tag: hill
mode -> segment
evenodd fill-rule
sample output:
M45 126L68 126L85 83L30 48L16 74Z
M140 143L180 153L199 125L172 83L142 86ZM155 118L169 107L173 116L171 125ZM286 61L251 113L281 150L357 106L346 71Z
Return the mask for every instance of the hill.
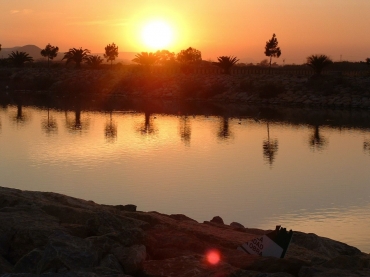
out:
M2 48L2 49L0 53L1 58L7 58L9 54L13 51L25 52L29 54L34 60L43 59L44 59L40 53L42 49L37 46L33 45L24 45L26 46L18 47L20 46L9 48Z

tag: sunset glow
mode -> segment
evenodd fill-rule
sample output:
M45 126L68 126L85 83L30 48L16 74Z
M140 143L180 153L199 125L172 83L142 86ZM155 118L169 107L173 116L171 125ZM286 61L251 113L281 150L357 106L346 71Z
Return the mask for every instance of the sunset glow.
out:
M41 1L21 0L17 1L3 1L0 15L2 22L0 33L2 48L8 48L32 44L42 48L48 43L58 46L61 53L73 47L87 48L94 53L102 53L106 45L114 41L122 52L132 52L153 51L163 48L176 53L189 47L201 50L203 60L214 59L222 55L234 55L241 61L257 63L264 59L264 44L275 32L283 54L275 61L280 64L303 63L308 55L320 53L328 55L334 60L362 61L369 56L370 37L367 30L370 1L366 0L350 1L338 0L318 1L300 1L288 0L278 3L272 0L215 2L208 0L203 0L192 3L177 1L161 0L153 2L148 0L123 2L108 0L103 2L95 1L88 4L84 1L75 1L67 0L56 6L53 1L40 0ZM45 30L45 26L50 26L50 30Z
M163 49L169 46L173 39L173 31L169 24L163 21L162 21L156 20L158 21L152 21L147 23L143 28L141 34L142 39L146 46L147 46L156 50Z

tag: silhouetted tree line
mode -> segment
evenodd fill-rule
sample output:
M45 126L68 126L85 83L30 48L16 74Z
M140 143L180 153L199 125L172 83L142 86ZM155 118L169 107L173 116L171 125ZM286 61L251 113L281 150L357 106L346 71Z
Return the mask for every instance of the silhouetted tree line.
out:
M238 65L248 66L245 64L236 64L240 60L233 56L221 56L217 57L217 62L207 62L202 60L201 51L193 47L189 47L176 54L167 50L159 50L155 52L144 52L138 53L132 61L140 66L146 72L150 72L152 65L169 66L179 66L181 71L185 73L191 73L194 66L203 65L215 65L221 68L224 74L230 74L233 66ZM114 43L105 46L104 59L98 55L90 55L91 51L87 49L79 48L70 48L64 55L62 59L66 61L66 64L74 63L76 68L80 68L82 63L86 63L91 68L98 69L105 59L113 65L113 61L118 57L118 46ZM316 75L321 75L323 69L331 65L335 68L349 68L348 62L334 63L327 55L321 54L307 56L304 66L308 66L312 68ZM272 58L279 58L282 52L275 33L271 37L266 43L264 53L268 58L257 65L262 66L268 66L270 71L273 65L277 67L277 63L272 64ZM13 51L6 59L0 59L0 65L13 65L17 67L23 67L25 63L31 63L35 60L25 52ZM59 47L53 46L49 43L41 52L42 56L47 58L48 64L58 55ZM370 63L370 58L366 58L365 62L369 67ZM286 68L291 68L295 65L290 65Z

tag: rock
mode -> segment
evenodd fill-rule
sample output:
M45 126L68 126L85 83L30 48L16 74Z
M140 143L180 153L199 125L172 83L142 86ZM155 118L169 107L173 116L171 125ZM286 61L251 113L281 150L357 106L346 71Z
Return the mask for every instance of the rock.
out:
M143 245L133 245L132 247L126 248L119 247L113 250L113 252L115 256L124 269L125 274L135 274L141 270L142 268L143 263L145 260L147 255L146 254L146 247Z
M302 267L298 275L298 277L347 277L365 277L370 276L370 270L366 269L362 270L351 271L353 270L330 269L323 267L317 266L313 266L315 267Z
M99 263L99 254L98 250L93 248L91 243L83 239L71 236L65 233L60 232L53 235L46 246L41 259L37 262L38 273L51 272L57 272L64 268L69 269L68 271L74 271L92 269Z
M225 226L221 217L214 217L210 222L200 223L182 214L167 215L156 212L144 212L136 211L136 206L130 204L117 206L99 205L95 203L54 193L32 192L0 187L0 276L100 277L159 276L232 276L236 277L347 276L369 276L370 264L370 257L351 246L326 238L300 232L294 232L290 246L284 259L272 258L250 255L238 250L238 246L270 231L248 228L235 222ZM210 253L220 261L212 265L207 259Z
M0 256L0 274L8 273L9 272L13 272L13 265L7 261L1 254Z
M116 255L110 254L109 254L105 256L100 262L98 269L95 269L95 272L100 273L105 275L106 274L123 274L124 271L121 265L115 256Z
M340 255L348 255L352 256L361 254L361 251L356 248L343 243L326 238L320 237L316 235L311 233L307 234L300 232L294 232L291 242L292 245L297 245L304 248L303 252L304 251L309 250L311 254L316 253L317 257L322 257L327 259L331 259Z
M38 273L37 270L37 266L38 262L42 259L43 253L43 251L39 249L34 249L28 253L21 258L15 265L14 268L14 272L19 273Z
M186 216L182 214L171 214L170 217L177 220L188 220L190 221L197 222L197 221Z
M204 256L198 255L193 255L189 256L182 256L170 259L162 260L156 260L144 261L143 272L147 277L171 277L175 277L195 276L199 277L206 276L215 276L219 277L234 276L231 274L237 273L240 269L235 268L226 263L220 263L216 265L212 265L207 262Z
M230 223L230 226L234 228L243 228L245 227L241 224L237 222L234 222Z
M370 269L370 255L360 255L352 256L344 255L340 255L322 264L323 267L340 269L351 270L358 270L363 269L365 268Z
M218 216L217 216L213 217L213 219L209 222L220 224L224 224L224 222L222 218Z
M116 205L115 207L122 211L126 211L135 212L137 207L137 206L132 204L128 204L126 205Z
M252 270L260 272L275 273L284 272L297 276L302 267L305 266L309 265L307 262L297 259L290 258L286 259L282 259L269 257L265 257L255 261L255 262L246 267L243 268L247 269Z

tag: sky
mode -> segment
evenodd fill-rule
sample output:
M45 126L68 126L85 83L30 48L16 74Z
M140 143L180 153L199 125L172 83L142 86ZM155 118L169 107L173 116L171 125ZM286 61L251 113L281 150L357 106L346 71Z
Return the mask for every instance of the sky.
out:
M266 42L275 32L282 54L279 59L272 60L280 64L303 64L307 56L314 54L326 54L335 61L363 61L370 56L369 14L370 8L370 0L206 0L188 1L166 0L107 0L103 1L69 0L58 1L54 0L0 0L0 44L5 48L34 44L43 49L48 43L58 47L62 53L71 48L86 48L96 53L104 53L104 47L113 42L117 45L122 52L139 52L157 50L143 43L142 30L151 21L160 20L170 26L172 42L164 48L176 53L183 49L191 47L201 50L203 60L217 60L217 56L236 56L242 62L259 62L265 58L264 49Z

